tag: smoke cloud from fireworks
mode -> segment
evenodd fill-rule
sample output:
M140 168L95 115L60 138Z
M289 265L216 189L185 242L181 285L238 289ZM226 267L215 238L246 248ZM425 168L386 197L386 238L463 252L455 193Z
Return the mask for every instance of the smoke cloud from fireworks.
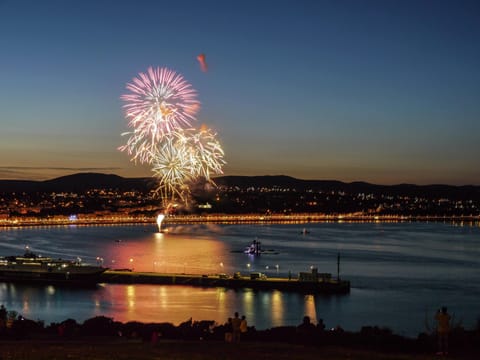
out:
M132 161L150 164L154 175L158 181L158 186L157 190L161 197L164 206L179 201L186 202L190 193L189 185L201 177L212 183L211 175L223 173L222 168L225 163L223 150L219 142L216 138L217 134L206 126L202 126L199 131L191 126L196 120L196 114L200 107L196 92L188 82L179 74L166 68L149 68L146 73L141 73L125 86L130 92L120 97L126 103L123 107L130 131L123 133L122 136L128 136L126 143L118 148L130 156Z

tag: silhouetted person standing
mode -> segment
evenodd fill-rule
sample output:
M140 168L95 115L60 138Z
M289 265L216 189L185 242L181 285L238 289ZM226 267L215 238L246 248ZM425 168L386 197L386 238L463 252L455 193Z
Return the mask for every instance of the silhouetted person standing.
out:
M0 307L0 330L2 330L6 327L7 317L7 311L4 305L2 304Z
M437 323L438 348L437 355L444 355L448 354L448 337L450 330L450 322L451 318L447 311L447 307L442 307L442 309L437 312L435 316Z
M228 320L226 324L225 325L225 341L230 343L232 342L233 334L233 329L232 318L228 318Z
M301 342L306 343L311 343L313 342L316 331L316 327L315 326L311 321L310 317L308 316L304 316L302 323L298 325L296 330L298 338Z
M239 316L238 312L235 312L234 317L232 320L233 334L233 342L237 343L240 342L240 336L241 332L240 330L241 320L239 317Z
M246 317L244 314L241 318L240 329L241 333L246 333L248 328L247 319L246 321Z

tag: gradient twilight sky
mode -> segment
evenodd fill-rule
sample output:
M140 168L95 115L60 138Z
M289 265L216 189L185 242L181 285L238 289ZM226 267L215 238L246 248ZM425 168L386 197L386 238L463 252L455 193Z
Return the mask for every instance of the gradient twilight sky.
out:
M195 127L206 124L216 130L225 151L225 175L288 175L303 179L329 179L387 184L407 183L480 184L480 1L402 0L379 1L267 0L138 1L92 0L0 0L0 179L47 179L76 172L93 171L132 177L152 175L148 166L137 166L116 148L126 141L120 134L128 129L120 98L127 82L151 66L166 66L180 73L197 91L202 106ZM196 58L199 53L205 53L209 71L202 73Z

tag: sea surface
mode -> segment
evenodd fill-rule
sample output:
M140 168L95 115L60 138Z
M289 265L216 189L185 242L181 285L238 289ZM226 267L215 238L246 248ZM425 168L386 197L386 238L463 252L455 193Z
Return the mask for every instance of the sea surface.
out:
M80 322L98 315L110 317L117 321L170 322L176 325L190 318L194 320L212 320L223 323L236 311L247 316L248 324L260 329L299 324L305 314L315 321L322 318L327 328L340 326L346 330L357 331L363 326L388 327L398 334L411 337L434 329L434 312L441 306L447 306L455 324L473 329L480 315L480 228L479 224L443 223L332 223L306 224L210 225L164 225L165 231L160 233L155 225L24 227L0 229L0 255L21 255L26 245L37 254L66 259L80 258L86 263L100 263L111 268L130 268L136 271L148 271L203 274L264 272L267 276L293 276L302 271L310 271L311 267L351 281L351 293L346 295L315 296L276 291L261 291L179 286L101 284L94 289L75 289L53 286L0 283L0 303L29 319L42 320L47 324L72 318ZM260 241L266 253L259 256L246 255L243 251L254 239Z

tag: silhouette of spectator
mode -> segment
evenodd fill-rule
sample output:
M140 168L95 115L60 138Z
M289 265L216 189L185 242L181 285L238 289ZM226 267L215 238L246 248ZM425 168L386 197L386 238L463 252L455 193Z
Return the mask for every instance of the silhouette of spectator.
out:
M315 326L311 321L309 316L304 316L303 320L301 324L297 326L297 330L300 331L313 331L315 328Z
M152 345L156 345L158 341L159 335L157 330L154 330L151 335L151 341Z
M241 320L239 317L239 316L238 312L235 312L234 317L232 320L233 336L233 342L237 343L241 341L240 340L241 330L240 331Z
M316 331L316 327L315 326L311 321L309 316L304 316L303 321L300 325L297 326L297 333L301 342L306 342L308 343L313 341L314 335Z
M323 319L319 319L317 325L317 330L319 330L319 332L323 332L325 329L325 325L323 321Z
M16 311L9 311L7 314L6 327L7 329L11 329L16 318L18 314Z
M246 334L248 330L248 326L247 322L246 317L244 314L241 318L240 326L240 330L241 334Z
M2 304L0 307L0 329L4 329L6 327L7 317L7 311L4 305Z
M448 337L450 330L450 322L451 318L447 311L447 307L442 307L442 309L437 311L435 318L437 322L437 326L438 348L437 355L448 355Z
M58 327L57 330L59 336L62 337L65 335L66 326L65 323L62 322Z
M226 324L225 325L225 341L230 343L231 341L232 343L233 333L233 329L232 318L228 318L228 320Z

